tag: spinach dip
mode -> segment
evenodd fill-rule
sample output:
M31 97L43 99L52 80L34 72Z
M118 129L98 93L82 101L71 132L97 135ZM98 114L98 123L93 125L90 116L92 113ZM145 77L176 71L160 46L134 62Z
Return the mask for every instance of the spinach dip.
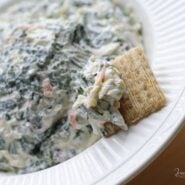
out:
M119 101L125 91L124 84L118 71L111 65L111 61L116 57L132 47L142 45L142 30L141 25L129 4L121 5L118 0L43 0L41 1L31 0L29 1L17 1L0 14L0 170L5 172L26 173L37 171L60 163L74 156L97 141L100 137L106 135L103 125L106 121L109 121L125 130L128 130L123 119L119 112Z

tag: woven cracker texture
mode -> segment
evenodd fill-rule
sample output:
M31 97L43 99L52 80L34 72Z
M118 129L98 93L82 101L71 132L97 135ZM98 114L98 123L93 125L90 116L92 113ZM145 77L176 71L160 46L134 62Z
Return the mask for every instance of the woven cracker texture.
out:
M120 104L120 110L127 124L131 124L136 122L141 119L158 110L163 107L166 103L166 99L155 78L152 72L141 48L133 48L121 56L116 58L112 63L122 74L122 78L124 82L126 87L126 91L121 100Z

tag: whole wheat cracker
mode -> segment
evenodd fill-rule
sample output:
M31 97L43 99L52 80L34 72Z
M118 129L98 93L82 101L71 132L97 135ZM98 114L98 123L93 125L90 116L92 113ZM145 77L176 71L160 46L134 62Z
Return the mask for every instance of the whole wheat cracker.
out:
M120 132L121 128L114 124L110 122L106 122L104 125L104 134L103 132L104 137L109 137L114 134L116 134L119 130Z
M112 65L114 66L121 72L122 78L125 84L126 92L120 102L120 111L124 118L127 124L131 124L136 122L141 119L158 110L163 107L166 103L166 99L155 78L153 72L152 72L142 49L140 48L133 48L121 56L112 61Z

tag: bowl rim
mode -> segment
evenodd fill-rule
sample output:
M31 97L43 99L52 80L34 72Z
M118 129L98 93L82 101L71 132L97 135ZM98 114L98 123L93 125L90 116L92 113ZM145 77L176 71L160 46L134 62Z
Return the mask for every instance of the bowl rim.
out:
M147 150L147 147L143 147L143 145L127 160L122 163L116 167L113 171L111 171L101 178L93 182L96 184L112 184L125 183L129 181L146 168L151 162L157 158L160 154L170 143L175 137L181 129L185 123L184 124L185 118L185 111L183 114L183 109L185 108L185 86L182 91L181 96L178 97L178 100L171 111L170 110L169 116L166 116L165 120L169 120L168 119L173 121L174 126L165 132L165 137L157 142L156 143L156 139L158 132L163 125L160 125L160 126L146 142L144 145L148 143L152 144L152 151L146 153L146 156L141 160L139 157L139 161L136 167L128 169L130 170L124 177L123 175L124 171L123 167L126 163L131 165L132 163L132 159L133 157L137 158L143 151ZM142 3L138 0L133 0L135 6L142 6ZM179 117L174 113L179 110L182 110L180 115ZM13 0L7 0L3 1L6 2L3 6L5 6ZM43 170L42 171L48 170L52 168L59 166L57 165ZM39 172L35 172L28 174L24 174L24 176L31 175ZM155 48L155 44L151 47ZM0 9L1 7L1 2L0 4ZM151 55L153 55L152 52ZM93 144L94 145L97 143Z

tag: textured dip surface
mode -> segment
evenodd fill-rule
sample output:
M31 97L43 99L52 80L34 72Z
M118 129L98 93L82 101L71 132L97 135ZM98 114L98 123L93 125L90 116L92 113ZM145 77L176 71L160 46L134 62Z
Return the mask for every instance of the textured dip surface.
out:
M126 129L126 125L118 110L120 98L124 92L124 85L121 80L119 72L108 63L116 57L132 47L137 46L142 44L142 31L141 26L133 11L129 5L121 6L117 1L105 0L45 0L39 1L33 0L31 1L19 1L0 14L0 170L8 172L26 173L44 169L64 161L74 156L92 144L105 134L102 123L110 121Z

